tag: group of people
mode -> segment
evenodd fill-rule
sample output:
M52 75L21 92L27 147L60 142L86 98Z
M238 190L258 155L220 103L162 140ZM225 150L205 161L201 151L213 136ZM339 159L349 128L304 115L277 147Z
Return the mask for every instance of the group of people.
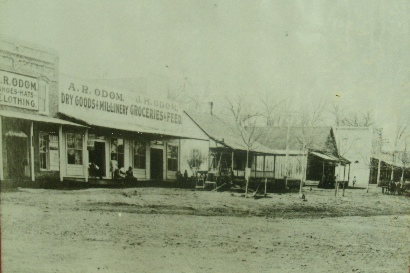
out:
M118 165L118 161L117 161L115 156L113 156L110 162L110 168L111 178L114 180L125 180L130 181L137 180L133 173L133 168L130 166L126 172L123 167L119 168ZM89 172L90 176L94 177L98 177L102 180L102 173L99 166L94 162L90 162L89 165Z
M118 161L117 161L115 156L113 156L110 162L110 170L112 177L113 180L123 180L121 179L130 180L136 180L133 173L133 169L130 165L127 171L124 170L124 167L119 168L118 165Z

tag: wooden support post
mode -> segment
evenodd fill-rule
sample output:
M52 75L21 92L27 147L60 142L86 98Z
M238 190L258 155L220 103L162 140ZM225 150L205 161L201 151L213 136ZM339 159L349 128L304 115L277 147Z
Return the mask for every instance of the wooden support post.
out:
M380 185L380 175L381 161L382 160L378 159L378 165L377 174L377 178L376 182L377 180L377 185Z
M89 162L87 144L88 146L88 127L85 131L84 137L83 140L83 164L84 172L85 182L88 182L88 170Z
M273 158L274 156L273 169L273 178L275 181L276 177L276 157L274 154Z
M343 179L343 183L345 180L346 166L347 165L344 165Z
M322 168L322 183L324 179L324 161L322 161L322 165L323 163Z
M63 179L65 167L65 155L63 147L63 126L61 125L59 125L59 170L60 182L63 182Z
M253 163L255 170L255 179L257 176L257 155L255 152L254 157L254 163L253 161L254 165Z
M31 169L30 176L31 174L31 179L34 183L35 180L34 165L34 142L33 144L34 137L34 123L32 120L30 127L30 165Z
M0 181L3 181L4 177L3 160L3 141L2 134L3 136L2 129L2 118L0 115Z
M234 150L232 150L231 166L231 168L233 173L234 167Z

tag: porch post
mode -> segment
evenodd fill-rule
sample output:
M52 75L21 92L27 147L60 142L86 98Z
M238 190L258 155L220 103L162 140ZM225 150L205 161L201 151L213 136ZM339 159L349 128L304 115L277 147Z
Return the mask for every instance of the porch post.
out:
M34 122L32 121L30 125L30 162L31 172L30 177L31 175L31 181L35 182L34 164L34 142L33 144L34 136Z
M323 159L322 162L322 183L324 179L324 167L325 163Z
M88 166L89 162L87 146L88 144L88 128L86 128L83 143L83 164L84 172L85 182L88 182Z
M274 155L273 158L274 158L273 167L273 180L277 179L276 178L276 155Z
M263 177L266 177L265 173L265 169L266 155L264 155L263 158Z
M232 172L233 174L234 166L234 150L232 150L232 154L231 165Z
M3 147L2 128L2 118L0 115L0 180L1 182L4 178L3 163Z
M60 182L63 182L63 173L65 161L65 155L63 147L63 134L62 125L59 125L59 170Z
M349 165L348 176L348 180L350 183L350 163L347 165Z
M377 185L380 185L380 175L381 161L382 160L378 159L377 175L377 179L376 182L377 180Z
M257 176L257 155L255 152L254 157L254 161L255 175L255 179Z

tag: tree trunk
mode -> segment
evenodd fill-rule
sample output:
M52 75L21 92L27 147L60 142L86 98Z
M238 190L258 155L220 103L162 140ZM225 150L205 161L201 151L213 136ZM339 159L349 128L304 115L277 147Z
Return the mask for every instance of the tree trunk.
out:
M245 198L247 198L248 192L249 181L250 177L248 178L246 174L246 171L248 167L249 153L249 149L247 149L246 159L245 174L246 185L245 190Z
M403 184L404 178L405 167L402 168L402 173L400 182L402 182Z

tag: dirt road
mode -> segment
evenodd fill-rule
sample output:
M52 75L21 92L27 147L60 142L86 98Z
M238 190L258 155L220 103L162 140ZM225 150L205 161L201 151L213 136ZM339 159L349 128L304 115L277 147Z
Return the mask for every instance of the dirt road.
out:
M306 192L307 201L300 200L297 194L271 194L270 198L246 199L235 193L196 192L178 189L134 188L129 189L42 190L26 189L1 193L2 262L3 272L211 272L407 272L408 260L410 252L410 199L405 197L380 195L375 188L368 194L363 190L348 190L345 197L334 197L333 191L315 189Z

